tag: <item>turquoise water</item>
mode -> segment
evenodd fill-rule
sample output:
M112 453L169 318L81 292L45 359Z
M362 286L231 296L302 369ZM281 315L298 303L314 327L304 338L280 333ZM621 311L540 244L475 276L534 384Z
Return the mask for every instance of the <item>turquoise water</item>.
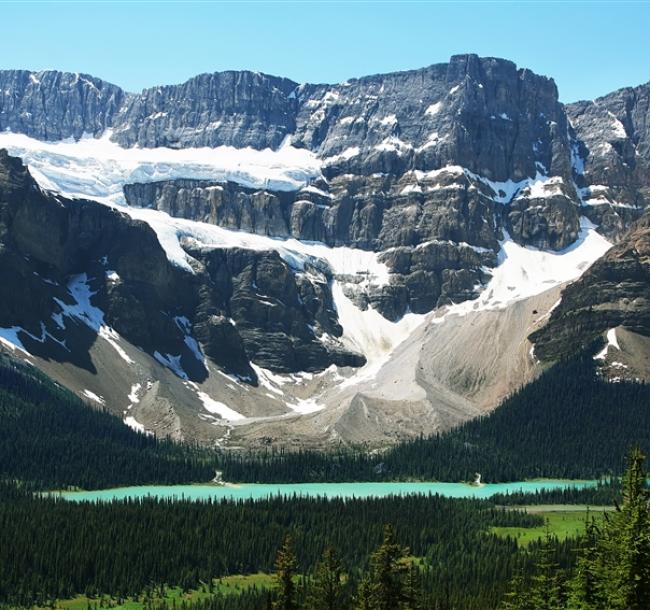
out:
M248 484L223 486L209 485L145 486L138 486L92 491L70 492L58 492L54 494L70 501L109 501L115 499L155 497L200 501L210 499L263 499L273 496L309 496L353 498L380 497L394 495L427 494L439 494L443 496L457 498L488 498L497 493L517 492L521 491L530 493L543 489L581 488L595 486L598 481L574 481L549 479L475 486L463 483L417 482L377 482L331 483L275 484Z

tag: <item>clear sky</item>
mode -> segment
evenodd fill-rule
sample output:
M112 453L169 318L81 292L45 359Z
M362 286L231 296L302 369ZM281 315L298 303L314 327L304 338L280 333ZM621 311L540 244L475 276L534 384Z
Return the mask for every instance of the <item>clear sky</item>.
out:
M447 61L451 54L470 52L513 59L518 65L555 78L563 102L592 98L623 86L640 84L650 80L650 1L588 2L492 2L376 1L214 2L198 1L46 2L0 0L0 68L55 69L89 73L134 91L153 85L179 83L198 73L232 69L250 69L288 77L300 82L339 82L355 76L414 68Z

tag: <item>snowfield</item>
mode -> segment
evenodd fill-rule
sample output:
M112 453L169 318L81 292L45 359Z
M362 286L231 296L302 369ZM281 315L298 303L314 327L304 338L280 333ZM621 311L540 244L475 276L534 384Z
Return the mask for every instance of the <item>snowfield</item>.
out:
M576 279L595 261L609 250L612 244L596 231L596 226L587 219L582 216L579 237L570 247L558 252L549 252L516 244L506 233L506 239L501 242L501 249L498 255L498 266L491 271L492 278L477 299L453 305L441 316L434 317L433 321L440 324L447 315L465 315L473 311L502 309L517 301L540 294L551 288Z
M85 137L77 141L70 139L58 142L43 142L24 135L4 131L0 133L0 148L6 148L10 154L22 158L42 188L61 192L69 197L90 198L109 204L125 204L122 189L125 183L150 182L180 178L204 179L218 181L232 181L247 187L289 191L297 190L321 176L321 162L309 151L292 147L288 142L276 150L267 149L259 151L251 148L238 149L233 147L175 149L165 148L123 148L110 140L111 132L107 131L101 138Z

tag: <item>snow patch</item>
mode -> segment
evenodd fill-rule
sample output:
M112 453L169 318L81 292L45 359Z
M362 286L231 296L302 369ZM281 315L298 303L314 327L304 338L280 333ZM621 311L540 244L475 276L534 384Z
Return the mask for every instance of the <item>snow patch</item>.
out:
M154 358L162 365L170 370L180 378L184 380L189 380L189 377L183 369L181 363L181 355L176 356L171 354L162 354L156 350L154 353Z
M197 391L197 395L201 401L205 409L210 413L219 415L223 419L229 421L240 421L246 419L243 415L232 409L223 403L213 399L206 393L201 391Z
M29 353L21 341L18 337L18 333L23 331L22 327L18 326L12 326L14 327L0 328L0 343L13 352L17 350L29 356Z
M393 126L397 124L397 118L395 114L391 114L384 117L379 121L381 125L388 126Z
M120 357L129 364L135 363L118 343L120 337L118 333L104 323L104 311L91 304L91 297L96 293L91 290L88 284L89 280L86 273L71 276L67 288L69 293L75 301L73 304L68 304L57 298L53 298L62 311L51 315L58 327L65 330L66 325L64 318L74 319L84 324L93 330L113 347Z
M334 281L332 285L332 293L334 302L343 331L342 343L350 348L363 354L368 362L351 378L345 381L341 385L350 385L357 382L361 379L372 377L388 358L391 352L415 330L427 317L423 314L406 313L398 322L393 322L385 318L377 311L370 307L364 311L358 308L344 293L340 282Z
M126 416L123 421L126 425L135 431L143 434L150 435L154 434L151 432L146 430L144 426L140 423L132 416Z
M132 384L128 398L131 404L131 406L138 403L140 399L139 398L139 392L142 387L140 383Z
M616 333L616 329L612 328L607 331L607 343L604 347L599 353L594 356L593 360L605 360L608 353L610 346L620 351L620 345L619 345Z
M98 395L87 389L84 389L82 392L83 395L93 401L99 404L104 405L106 400L102 397Z
M301 399L297 398L295 403L286 403L286 406L292 410L297 413L304 414L308 414L316 412L323 410L325 406L316 402L316 399L312 398L308 399Z
M442 102L437 102L428 106L425 111L425 115L432 116L437 114L440 110L442 106Z
M501 249L498 255L498 266L492 270L486 269L492 276L486 287L476 299L452 305L441 315L432 318L431 323L441 323L447 315L466 315L474 311L501 309L517 301L536 295L561 284L578 278L592 263L603 255L612 245L596 231L596 226L583 216L581 220L581 231L576 242L564 250L557 252L548 252L516 244L506 233L506 239L501 242Z

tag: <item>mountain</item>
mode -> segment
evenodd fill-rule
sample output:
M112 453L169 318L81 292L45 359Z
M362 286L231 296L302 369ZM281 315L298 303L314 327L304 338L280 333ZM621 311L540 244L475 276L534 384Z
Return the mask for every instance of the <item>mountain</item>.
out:
M650 85L621 90L595 101L561 105L554 81L501 59L465 55L419 70L366 77L335 85L305 84L253 72L204 73L180 85L156 87L134 95L88 75L53 72L0 71L0 183L0 341L91 402L104 404L131 425L165 435L233 446L274 444L328 446L336 442L380 445L449 428L487 411L574 345L571 324L558 321L579 298L571 296L626 243L626 231L642 231L650 176L647 120ZM611 328L612 320L596 324L578 340L583 346ZM634 287L624 284L611 299L637 298ZM559 297L563 286L577 279L617 241L613 250ZM641 338L645 320L634 327ZM616 325L631 323L623 314Z

